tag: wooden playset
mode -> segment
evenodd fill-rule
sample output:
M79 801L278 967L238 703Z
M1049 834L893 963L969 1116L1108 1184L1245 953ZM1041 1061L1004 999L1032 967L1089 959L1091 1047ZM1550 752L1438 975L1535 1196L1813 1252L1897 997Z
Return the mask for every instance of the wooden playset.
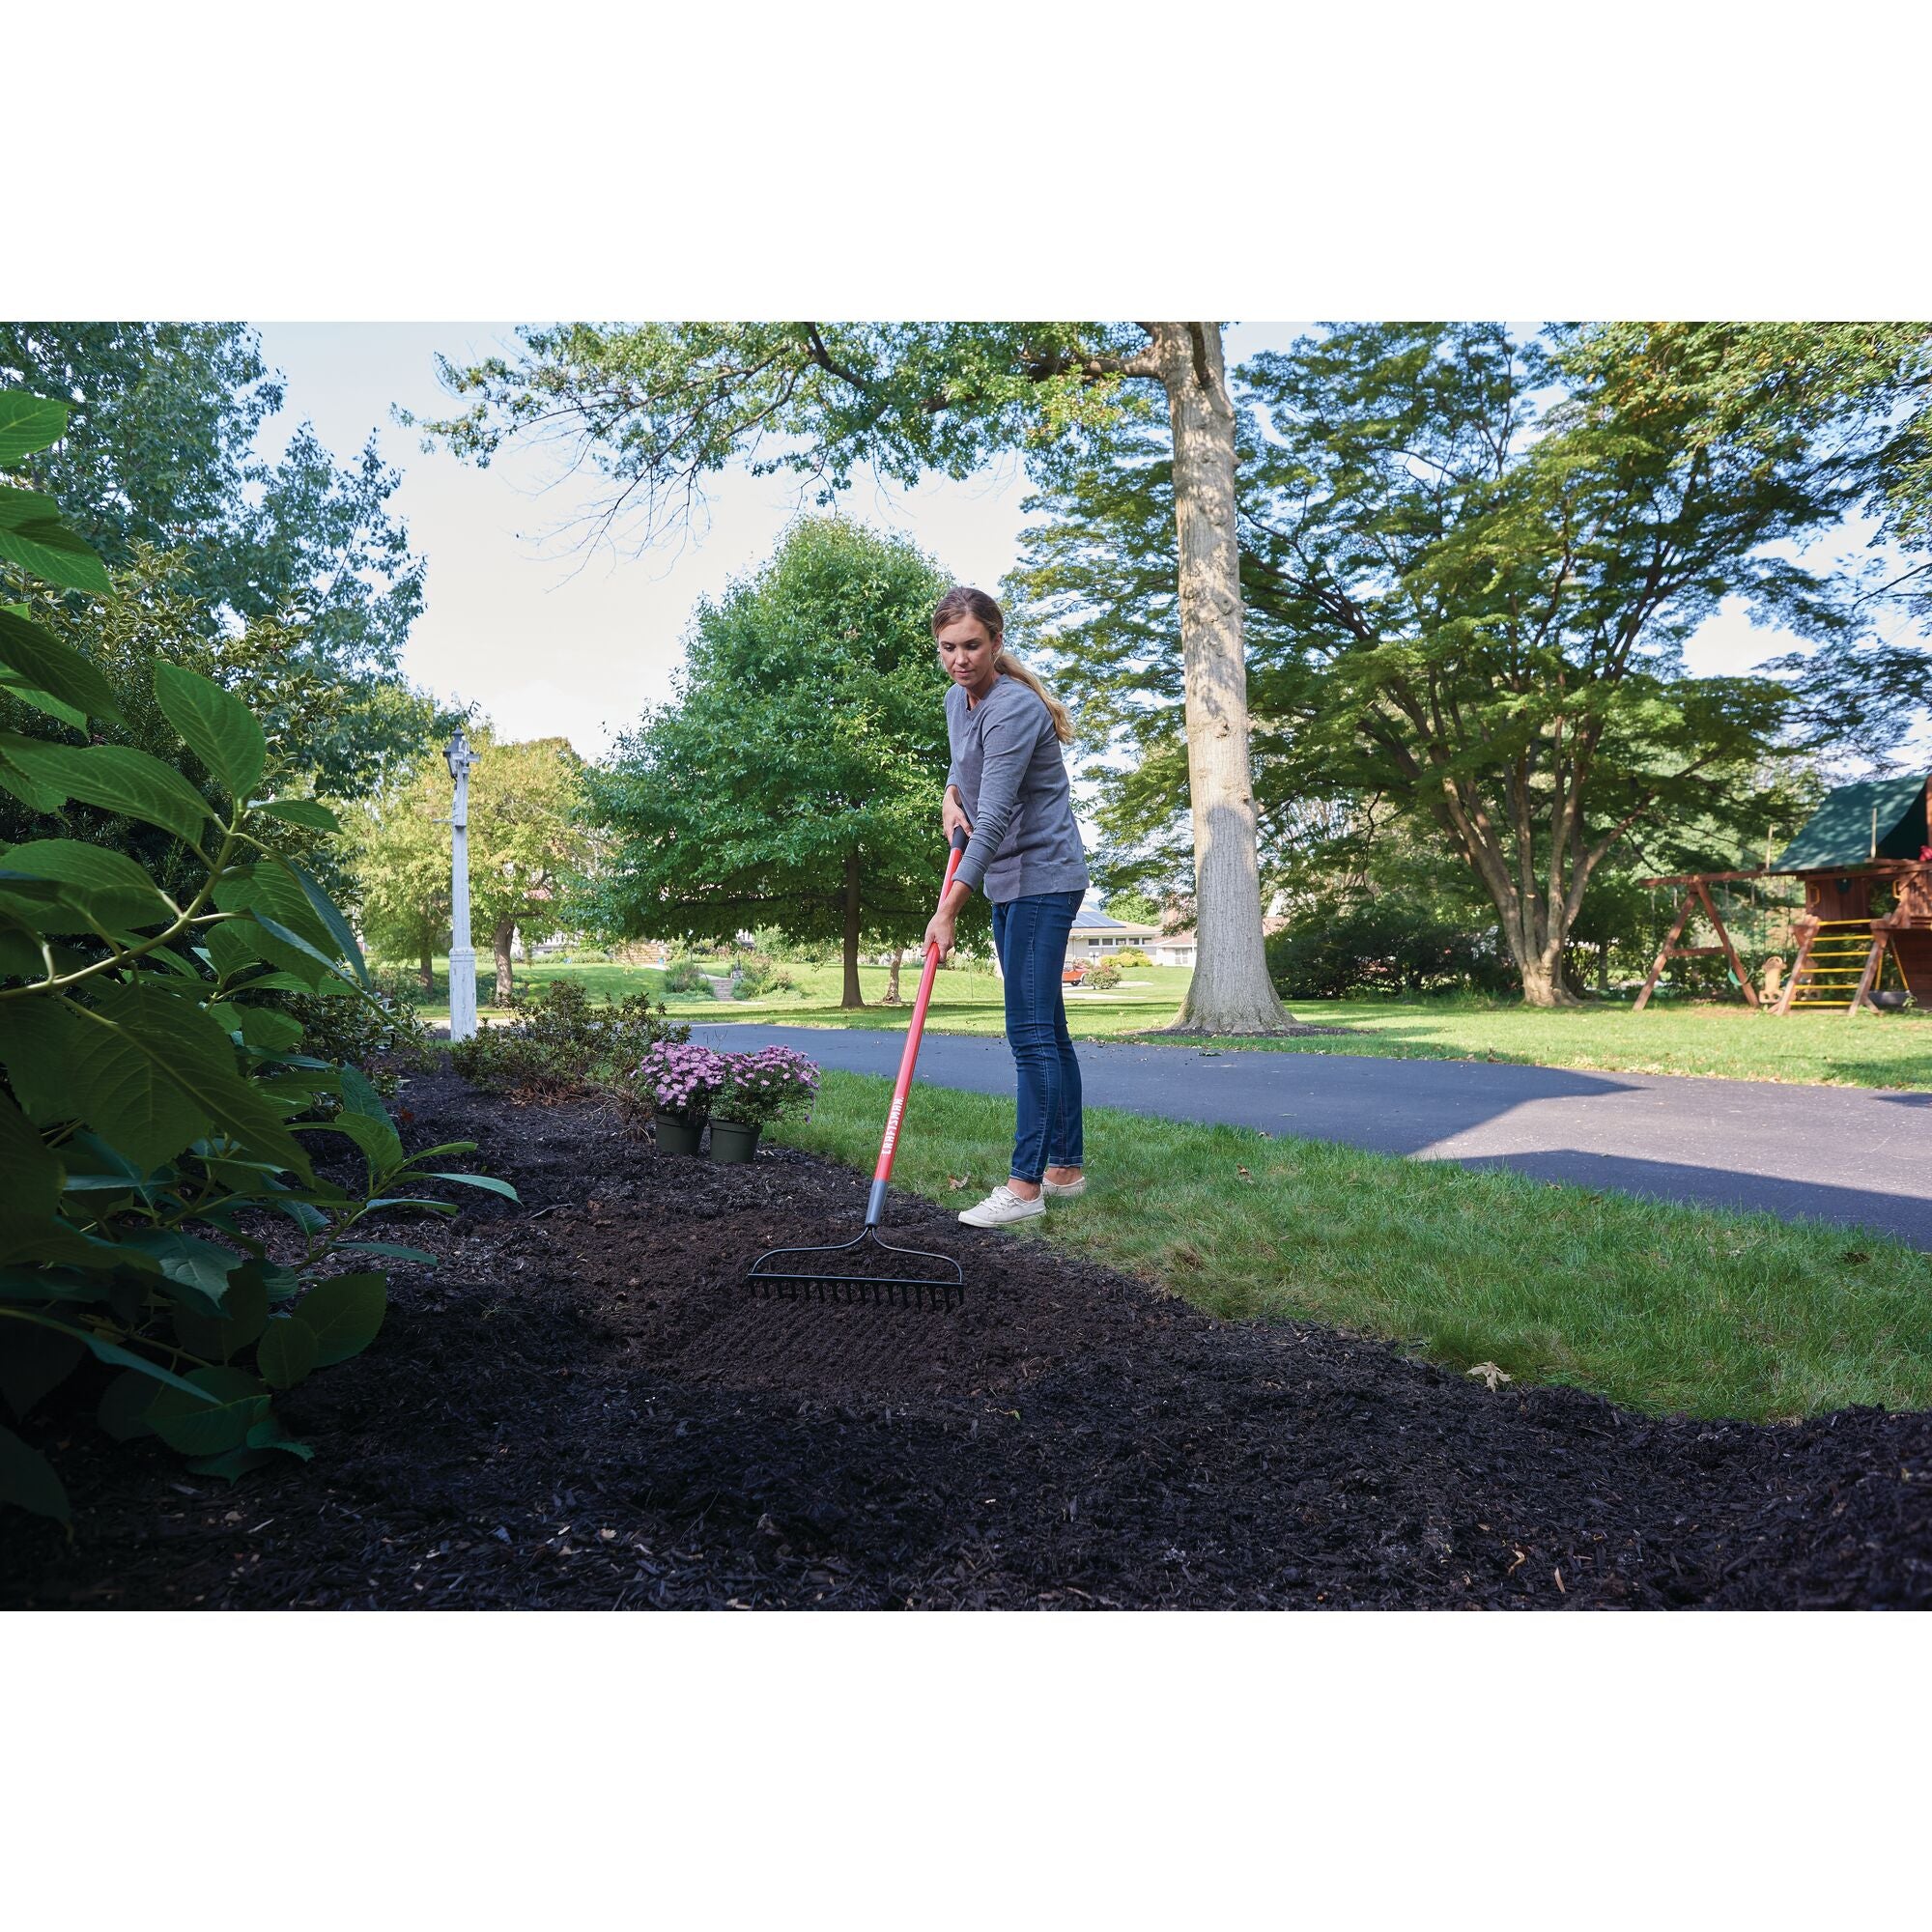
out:
M1755 869L1657 877L1644 884L1676 889L1681 895L1676 916L1634 1007L1642 1011L1669 959L1721 953L1750 1007L1761 1004L1711 895L1712 885L1774 876L1797 876L1804 885L1804 906L1792 922L1798 955L1771 1009L1777 1014L1824 1008L1847 1012L1914 1001L1932 1006L1932 830L1927 827L1932 773L1845 785L1833 790L1775 863ZM1717 946L1679 945L1690 918L1701 911L1718 937Z

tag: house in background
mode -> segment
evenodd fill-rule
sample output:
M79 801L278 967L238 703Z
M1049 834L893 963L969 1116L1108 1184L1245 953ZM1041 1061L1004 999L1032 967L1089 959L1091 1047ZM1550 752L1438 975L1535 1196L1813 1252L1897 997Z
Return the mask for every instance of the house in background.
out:
M1118 951L1139 947L1154 959L1154 945L1160 938L1158 927L1117 921L1093 907L1084 906L1071 926L1065 956L1067 963L1096 964Z
M1180 966L1192 969L1197 965L1197 932L1194 926L1166 933L1143 944L1152 963L1163 966ZM1287 915L1270 911L1263 920L1264 938L1271 936L1289 924Z

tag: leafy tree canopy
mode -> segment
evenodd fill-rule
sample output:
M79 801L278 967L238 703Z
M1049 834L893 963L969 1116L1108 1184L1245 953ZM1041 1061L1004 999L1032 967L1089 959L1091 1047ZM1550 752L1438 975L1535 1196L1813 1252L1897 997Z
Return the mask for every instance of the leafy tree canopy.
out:
M1896 447L1907 375L1897 356L1864 365L1876 391L1859 390L1814 341L1819 373L1750 386L1742 370L1765 346L1725 326L1643 331L1555 327L1525 343L1494 324L1338 327L1246 367L1240 524L1260 811L1276 828L1314 800L1374 797L1430 822L1482 881L1532 999L1561 999L1560 952L1593 870L1636 828L1699 816L1712 789L1756 769L1767 753L1857 735L1876 742L1932 690L1925 655L1873 638L1857 580L1812 572L1792 555L1907 469ZM1174 839L1186 768L1175 713L1182 673L1164 551L1173 514L1166 461L1151 439L1138 461L1085 470L1046 498L1052 521L1029 536L1017 613L1062 647L1061 682L1081 701L1083 727L1129 754L1111 780L1104 823L1117 838ZM1687 677L1684 642L1728 595L1814 646L1779 677Z
M928 469L962 478L997 450L1021 448L1049 465L1124 421L1146 418L1156 403L1131 381L1147 336L1138 326L1101 323L771 323L590 325L521 329L522 354L464 367L441 360L444 384L469 407L449 418L419 423L427 434L481 466L518 433L578 441L582 457L619 486L605 503L606 523L635 521L645 539L686 507L702 478L742 456L756 475L785 469L819 479L822 504L864 464L909 485Z
M499 1001L510 993L510 944L516 931L539 938L566 923L565 903L580 890L582 873L594 861L595 841L583 816L583 762L562 737L501 744L486 724L469 733L477 760L469 777L469 852L473 934L492 942L497 956ZM384 954L416 961L449 938L452 782L440 749L425 753L346 816L344 861L354 880L358 914L371 944Z
M912 545L831 517L798 523L762 571L696 611L677 699L622 740L609 765L588 774L593 815L612 840L586 905L589 923L611 938L700 936L726 940L738 931L774 926L795 941L845 940L848 1004L857 1004L856 958L861 936L895 946L917 938L938 898L945 855L939 826L940 797L949 759L943 706L946 684L931 642L930 613L950 580Z
M307 424L300 425L279 462L270 465L253 453L256 433L284 404L283 383L264 368L255 332L242 324L0 323L0 391L17 389L65 400L70 413L59 442L25 459L19 480L50 497L112 570L129 564L142 549L170 557L203 629L213 634L270 616L299 632L301 651L340 674L393 673L410 627L422 607L425 565L387 505L400 478L380 458L373 435L355 464L339 467Z

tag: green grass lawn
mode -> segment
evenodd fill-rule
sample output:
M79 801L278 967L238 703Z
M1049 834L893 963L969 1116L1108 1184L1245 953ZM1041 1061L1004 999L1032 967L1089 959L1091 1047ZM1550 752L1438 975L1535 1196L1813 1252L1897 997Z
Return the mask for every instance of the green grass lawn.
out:
M1309 1002L1294 1009L1305 1022L1349 1028L1345 1036L1259 1040L1239 1037L1208 1042L1227 1050L1362 1054L1383 1057L1501 1061L1563 1067L1891 1088L1932 1086L1932 1014L1796 1014L1780 1019L1737 1006L1655 1007L1641 1015L1615 1005L1542 1012L1511 1003L1453 998L1392 1001ZM887 969L861 968L865 1009L848 1013L838 1007L843 978L837 967L789 967L801 990L745 1002L722 1002L705 995L674 997L666 1002L678 1016L712 1023L734 1020L896 1029L905 1024L908 1007L883 1008ZM1153 1035L1176 1015L1191 974L1182 968L1128 968L1122 986L1110 992L1073 992L1067 1000L1069 1026L1076 1037L1121 1039ZM948 968L937 976L927 1026L934 1031L996 1036L1004 1032L1003 986L993 975ZM600 1000L641 989L660 995L663 975L651 969L611 965L541 963L519 971L520 983L567 976L579 979ZM442 1002L423 1009L432 1024L446 1021L446 980L439 979ZM917 974L909 961L900 981L908 1003L917 987ZM495 980L486 970L478 991L488 997ZM486 1005L487 1017L507 1016Z
M1795 1418L1852 1405L1932 1408L1932 1258L1884 1237L1764 1216L1690 1208L1302 1141L1090 1108L1086 1122L1091 1191L1005 1238L1039 1238L1169 1289L1220 1317L1305 1320L1390 1340L1459 1371L1492 1362L1520 1382L1561 1382L1592 1390L1634 1409L1765 1421ZM894 1181L951 1206L968 1206L1005 1176L1013 1124L1012 1102L922 1085L912 1099ZM891 1091L888 1080L828 1071L812 1122L773 1130L784 1142L870 1170Z

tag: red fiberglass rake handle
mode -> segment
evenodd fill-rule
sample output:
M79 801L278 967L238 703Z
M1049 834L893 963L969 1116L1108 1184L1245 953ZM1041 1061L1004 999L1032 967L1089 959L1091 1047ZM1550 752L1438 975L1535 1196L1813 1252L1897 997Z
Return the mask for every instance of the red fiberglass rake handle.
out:
M940 957L938 944L928 943L923 973L907 1035L868 1200L866 1226L876 1229L882 1216L898 1138L923 1030L924 1021ZM941 894L942 904L953 879L969 838L965 832L955 829Z

